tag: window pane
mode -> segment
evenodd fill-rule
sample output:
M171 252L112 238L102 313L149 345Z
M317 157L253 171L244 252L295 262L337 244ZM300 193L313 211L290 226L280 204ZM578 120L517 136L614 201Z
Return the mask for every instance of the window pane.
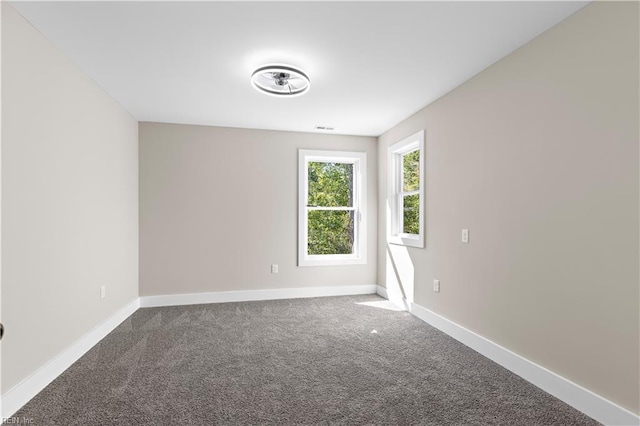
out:
M402 155L403 177L403 191L406 192L419 190L420 180L420 150L416 150Z
M310 162L308 165L308 189L309 187L308 202L308 206L337 207L353 207L353 164L336 163L326 162Z
M313 210L308 212L308 255L335 254L353 254L354 229L354 215L353 211L331 210Z
M414 195L403 196L403 233L408 234L419 234L419 193Z

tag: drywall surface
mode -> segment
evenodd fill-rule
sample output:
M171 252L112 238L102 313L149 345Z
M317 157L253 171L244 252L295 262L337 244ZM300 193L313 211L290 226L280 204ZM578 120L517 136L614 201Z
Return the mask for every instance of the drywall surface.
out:
M636 413L640 412L639 339L639 192L638 3L595 2L379 137L379 223L378 278L390 292L400 292L417 303ZM426 136L426 248L420 249L385 244L387 208L387 147L424 128ZM470 229L470 244L461 244L461 229ZM441 293L432 292L432 280L440 279Z
M6 330L2 345L2 394L6 392L138 296L138 201L137 122L87 77L6 2L2 2L2 317ZM106 298L101 299L100 288L106 284Z
M154 123L140 123L140 296L246 290L376 284L377 151L375 138L343 136ZM367 235L367 264L359 265L297 267L297 235L298 149L358 151L367 153L368 186L367 197L368 230ZM271 264L279 264L279 274L271 274Z

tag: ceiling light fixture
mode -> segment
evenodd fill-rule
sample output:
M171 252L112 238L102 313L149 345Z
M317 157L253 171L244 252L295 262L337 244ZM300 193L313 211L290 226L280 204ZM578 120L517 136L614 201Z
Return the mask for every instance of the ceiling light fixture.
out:
M252 85L261 92L276 96L287 97L299 96L308 91L310 87L310 81L307 75L303 71L289 66L277 65L269 65L258 68L252 75L251 78Z

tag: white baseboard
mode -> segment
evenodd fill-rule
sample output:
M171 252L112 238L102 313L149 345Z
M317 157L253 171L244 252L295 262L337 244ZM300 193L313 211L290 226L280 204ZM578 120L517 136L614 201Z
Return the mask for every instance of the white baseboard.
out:
M0 419L9 418L69 367L140 307L150 307L213 303L265 300L367 294L375 294L377 285L358 285L356 286L345 286L302 288L240 291L152 296L148 296L137 298L77 341L68 348L14 387L2 395L0 399Z
M376 291L377 294L386 299L392 302L410 312L411 310L410 302L405 299L402 294L388 291L386 288L378 285Z
M386 288L379 285L377 285L376 288L376 293L382 297L388 300L390 300L389 297L388 292Z
M200 304L253 301L318 297L368 294L376 294L377 285L357 285L355 286L340 286L279 289L235 291L200 293L181 294L148 296L140 296L140 307L153 307Z
M450 336L540 388L596 420L606 425L622 425L627 426L640 425L640 416L549 370L451 321L432 311L414 303L408 303L402 303L409 306L409 311L415 316ZM379 286L376 293L386 298L387 290ZM397 297L393 297L388 299L397 302Z
M140 307L149 307L282 299L365 294L377 294L406 308L415 316L431 325L544 390L605 425L640 425L640 417L610 401L495 343L419 305L407 301L400 295L390 294L384 287L373 285L362 285L358 286L298 288L240 291L152 296L145 296L135 300L98 326L62 353L3 395L0 410L0 418L8 418L63 372L123 321Z
M46 364L1 396L0 419L5 419L11 416L61 374L115 328L139 308L139 298L136 299L121 309L108 319L100 324Z

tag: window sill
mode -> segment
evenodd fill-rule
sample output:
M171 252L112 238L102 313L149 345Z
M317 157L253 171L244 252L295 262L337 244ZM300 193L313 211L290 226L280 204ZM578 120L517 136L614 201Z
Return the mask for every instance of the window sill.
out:
M333 257L329 258L316 257L314 258L310 258L300 259L298 263L298 267L321 266L330 266L353 265L361 265L367 263L366 258L346 257L348 258L337 258Z
M403 246L419 248L424 248L424 240L422 236L418 236L414 237L396 235L398 236L388 236L387 240L389 244L399 245Z

